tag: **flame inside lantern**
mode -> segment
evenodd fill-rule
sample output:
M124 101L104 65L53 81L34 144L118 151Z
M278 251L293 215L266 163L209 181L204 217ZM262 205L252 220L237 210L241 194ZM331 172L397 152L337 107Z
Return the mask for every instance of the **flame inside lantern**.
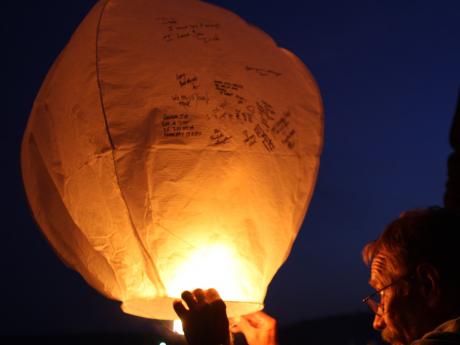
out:
M206 289L211 288L215 288L224 300L233 301L250 301L251 296L248 290L247 283L241 280L241 277L247 277L248 264L239 258L233 249L227 245L223 244L215 244L198 248L188 254L185 260L181 260L179 265L171 268L165 276L166 287L168 295L172 297L179 297L184 290L192 290L198 288Z

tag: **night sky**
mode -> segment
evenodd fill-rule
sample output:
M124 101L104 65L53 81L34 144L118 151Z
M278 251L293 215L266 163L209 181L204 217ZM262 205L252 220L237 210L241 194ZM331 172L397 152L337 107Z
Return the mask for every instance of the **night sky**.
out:
M360 299L371 291L367 284L367 269L361 262L360 252L366 242L377 237L386 224L404 210L442 203L446 173L446 162L449 152L448 133L460 84L460 0L428 0L380 1L376 0L330 1L287 0L275 2L215 0L211 2L232 10L273 37L279 45L292 51L304 61L320 86L325 108L325 140L318 180L308 214L288 260L273 280L266 299L266 310L284 324L304 319L364 310ZM20 142L33 101L50 66L95 1L83 0L35 0L22 1L1 1L2 116L4 120L1 137L2 224L0 241L1 313L0 333L54 333L88 331L114 331L147 330L152 327L152 321L122 314L117 302L108 300L87 285L77 273L65 267L55 254L33 221L23 192L19 163Z

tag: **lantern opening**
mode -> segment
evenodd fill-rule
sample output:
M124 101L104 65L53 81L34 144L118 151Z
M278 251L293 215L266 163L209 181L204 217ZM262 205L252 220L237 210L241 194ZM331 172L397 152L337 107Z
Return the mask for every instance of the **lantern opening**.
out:
M180 298L182 292L186 290L192 291L198 288L204 289L215 288L227 305L227 312L229 316L243 315L262 309L264 304L251 300L254 290L258 288L256 276L250 274L251 265L228 244L216 243L214 244L204 245L194 250L189 251L185 256L173 257L170 261L175 263L170 265L168 272L164 272L166 292L167 296L155 298L132 299L123 302L122 309L127 313L150 318L154 312L157 317L174 321L177 317L172 307L173 301ZM254 281L250 281L250 277L254 277Z
M178 318L173 308L173 302L178 298L166 297L158 297L150 299L146 298L140 299L133 299L122 302L121 309L126 313L147 318L165 320L174 320ZM227 314L229 317L233 317L241 315L245 315L263 309L264 305L256 302L249 302L227 301L225 300L227 310Z

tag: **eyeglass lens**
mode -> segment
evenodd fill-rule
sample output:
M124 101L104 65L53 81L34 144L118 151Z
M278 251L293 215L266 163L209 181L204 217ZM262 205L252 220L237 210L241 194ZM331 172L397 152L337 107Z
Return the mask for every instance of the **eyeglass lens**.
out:
M373 312L377 314L378 312L381 301L381 293L378 292L370 296L366 299L366 303L371 310Z

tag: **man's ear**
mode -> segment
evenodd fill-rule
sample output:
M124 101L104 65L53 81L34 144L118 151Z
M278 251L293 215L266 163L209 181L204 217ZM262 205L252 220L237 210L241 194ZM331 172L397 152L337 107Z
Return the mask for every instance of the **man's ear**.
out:
M439 304L441 295L440 292L440 285L439 272L433 265L429 264L422 264L417 267L415 275L417 283L421 296L426 302L428 306L433 307Z

